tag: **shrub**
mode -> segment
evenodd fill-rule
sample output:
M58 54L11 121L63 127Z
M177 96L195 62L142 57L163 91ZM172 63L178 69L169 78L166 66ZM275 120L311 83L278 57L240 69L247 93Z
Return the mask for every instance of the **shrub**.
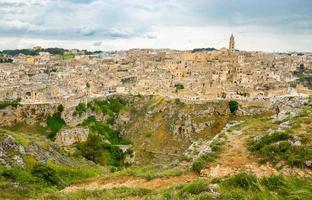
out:
M13 181L17 178L17 174L16 173L15 174L13 170L9 169L5 169L5 170L1 172L1 176L7 179L13 180Z
M237 101L231 100L229 103L229 108L232 114L234 114L238 109L239 104L238 103Z
M257 153L263 157L263 162L270 161L276 163L281 160L285 160L288 165L293 166L299 167L301 168L306 167L305 162L307 160L312 160L312 147L304 145L298 146L293 146L288 140L294 138L287 133L279 132L268 135L266 135L259 139L260 140L250 142L249 146L249 150Z
M205 159L202 157L197 158L193 163L192 166L192 170L196 172L200 173L201 170L205 167L207 163Z
M180 83L176 83L174 87L175 87L176 91L178 91L184 89L184 85Z
M196 194L203 193L201 192L209 191L209 186L208 182L207 182L203 180L197 180L193 182L185 185L182 187L181 191L182 195L183 193Z
M61 118L61 114L62 113L58 112L54 114L53 115L52 117L48 117L47 120L47 125L50 129L51 131L48 136L48 138L53 139L54 139L57 132L65 125L66 125L65 121Z
M80 116L87 111L87 107L85 103L81 102L76 106L74 113L73 112L74 116L80 115L78 116Z
M64 107L61 103L60 106L59 104L57 108L58 112L60 112L60 113L64 111Z
M98 136L99 135L93 134L89 134L88 139L85 143L81 144L78 144L77 147L80 151L83 157L96 163L98 163L104 165L106 164L106 158L104 154L105 154L102 146L103 143L102 142Z
M3 109L9 106L17 107L19 104L21 100L21 98L17 98L16 100L8 100L0 101L0 109Z
M84 126L87 126L96 122L96 117L92 115L93 116L90 116L82 122L83 127Z
M57 185L58 186L62 185L61 181L56 174L56 171L53 169L45 165L39 164L35 165L31 171L31 174L34 176L39 178L42 179L49 184L53 185Z

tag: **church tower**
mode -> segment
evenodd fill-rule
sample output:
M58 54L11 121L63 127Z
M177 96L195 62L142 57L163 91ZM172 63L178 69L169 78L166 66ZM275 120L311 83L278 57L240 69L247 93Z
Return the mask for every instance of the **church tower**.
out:
M229 46L229 50L230 52L234 52L235 50L235 39L233 35L233 33L230 38Z

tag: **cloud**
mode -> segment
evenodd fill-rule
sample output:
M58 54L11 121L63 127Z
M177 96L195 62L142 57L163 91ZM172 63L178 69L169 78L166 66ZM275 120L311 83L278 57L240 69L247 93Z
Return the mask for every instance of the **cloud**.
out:
M93 46L98 47L102 45L102 42L95 42L94 41Z
M198 0L194 1L184 0L80 0L0 0L0 38L21 38L28 41L46 41L46 45L53 41L64 41L64 44L82 44L94 49L94 41L104 41L99 47L106 45L110 48L122 48L121 43L125 46L150 47L158 47L160 43L167 47L194 48L200 45L211 45L222 46L218 34L226 38L223 33L216 34L214 30L222 30L226 27L227 32L232 32L248 39L257 37L261 39L265 38L258 33L271 36L267 38L282 38L286 40L284 45L279 45L286 50L291 48L287 40L306 38L312 31L312 1L308 0L264 0L260 1L240 0ZM201 38L201 43L186 31L189 31ZM18 46L15 42L20 40L14 40L11 45L7 44L9 49ZM312 49L308 44L300 43L302 49ZM165 33L174 35L171 41L167 41ZM257 48L266 49L261 46L255 46L246 45L251 49ZM204 35L196 35L200 32L208 35L205 42ZM273 44L268 44L268 48L275 49L281 48L274 48ZM190 41L186 43L178 45L178 42ZM131 44L135 40L137 44Z

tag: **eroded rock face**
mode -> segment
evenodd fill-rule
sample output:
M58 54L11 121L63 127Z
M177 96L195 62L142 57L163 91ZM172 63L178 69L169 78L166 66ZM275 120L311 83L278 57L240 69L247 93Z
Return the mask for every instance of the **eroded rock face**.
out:
M24 154L25 156L25 150L23 146L17 142L15 138L10 135L3 135L4 139L0 142L0 154L1 164L7 167L16 166L24 167L24 163L22 157Z
M67 128L63 129L57 134L55 142L56 142L58 146L65 147L70 146L77 143L84 142L87 140L89 133L89 129L78 127L74 128Z
M8 133L4 131L0 130L0 166L11 167L16 167L16 166L24 168L27 164L27 157L31 157L37 161L35 162L42 163L47 163L48 161L52 161L56 163L71 164L71 160L68 157L64 156L60 153L60 150L56 144L48 141L46 141L44 146L40 146L40 145L33 141L28 144L23 144L13 136Z
M57 110L57 105L47 104L29 104L25 105L20 105L15 108L15 107L10 106L5 109L1 109L0 112L0 125L3 126L11 126L18 122L24 122L27 124L31 125L35 123L45 121L48 116L52 116Z

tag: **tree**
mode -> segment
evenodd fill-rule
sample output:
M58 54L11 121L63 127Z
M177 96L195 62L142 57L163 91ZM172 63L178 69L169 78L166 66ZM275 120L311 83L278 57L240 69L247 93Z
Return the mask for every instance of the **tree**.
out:
M237 101L231 100L229 103L229 108L232 114L234 114L238 109L239 104L238 103Z
M63 112L64 111L64 107L61 103L60 106L59 104L57 108L58 112Z

